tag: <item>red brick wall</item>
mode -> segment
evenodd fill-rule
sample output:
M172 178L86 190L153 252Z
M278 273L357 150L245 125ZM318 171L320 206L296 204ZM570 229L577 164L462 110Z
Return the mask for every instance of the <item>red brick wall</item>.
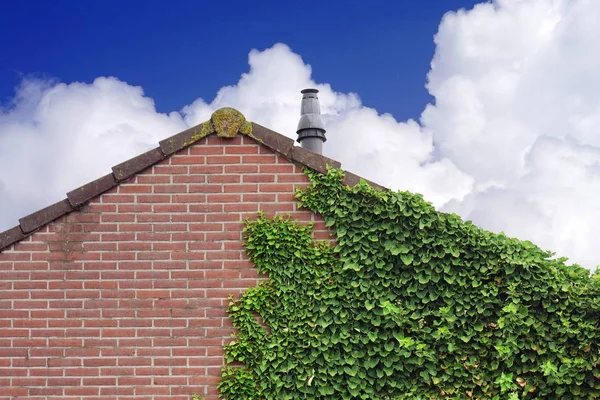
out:
M317 221L315 236L324 240L330 235L320 218L298 208L293 196L295 187L308 184L301 168L250 139L239 137L231 139L209 138L172 156L95 199L82 209L59 219L28 238L0 253L0 399L190 399L192 392L216 400L224 346L233 330L225 312L229 294L238 294L261 279L247 258L241 242L242 219L256 217L257 211L290 214L296 219Z

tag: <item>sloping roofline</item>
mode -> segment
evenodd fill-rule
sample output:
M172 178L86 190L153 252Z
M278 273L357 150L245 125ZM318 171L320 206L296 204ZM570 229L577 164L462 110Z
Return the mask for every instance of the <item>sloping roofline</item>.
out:
M92 199L114 187L145 169L172 155L176 152L194 144L202 138L215 134L224 137L233 137L239 132L248 136L277 153L292 161L319 172L325 174L327 166L341 169L341 163L337 161L303 148L294 146L294 140L253 122L246 122L242 114L232 108L226 108L215 111L210 120L181 132L159 142L159 146L113 167L111 173L101 177L67 193L66 198L19 219L19 225L0 233L0 252L12 245L31 235L41 228L60 217L80 208ZM353 186L357 184L363 179L372 186L385 190L389 189L365 179L348 171L345 171L344 185ZM223 129L230 131L223 133Z

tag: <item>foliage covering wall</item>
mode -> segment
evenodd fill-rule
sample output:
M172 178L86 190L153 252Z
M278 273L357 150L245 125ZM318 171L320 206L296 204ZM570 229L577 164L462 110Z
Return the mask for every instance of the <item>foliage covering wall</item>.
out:
M352 399L462 399L466 398L521 399L583 399L600 398L600 326L600 274L589 275L588 271L578 266L570 266L532 244L485 231L451 214L439 213L420 196L406 192L384 193L362 183L352 188L342 185L343 171L331 170L327 176L308 172L313 184L297 196L304 206L322 215L337 235L337 246L313 242L310 228L282 218L271 220L261 217L247 224L246 243L249 256L260 271L269 273L270 281L247 291L240 300L232 302L228 310L239 332L235 341L226 348L228 363L219 386L226 399L290 399L311 398Z

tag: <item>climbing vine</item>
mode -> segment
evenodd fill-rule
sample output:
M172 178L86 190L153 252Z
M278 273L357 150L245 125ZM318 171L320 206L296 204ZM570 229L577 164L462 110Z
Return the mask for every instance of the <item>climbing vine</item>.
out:
M577 265L568 265L533 244L483 230L453 214L439 213L419 195L403 192L381 192L362 182L351 189L343 184L343 171L331 169L327 175L308 172L312 185L296 194L303 206L322 216L335 233L336 245L312 240L312 228L282 217L271 219L262 216L246 223L245 242L249 257L260 271L269 274L269 280L245 292L239 300L232 300L228 311L238 331L234 341L226 347L226 365L218 388L225 399L466 399L600 399L600 273L592 274Z

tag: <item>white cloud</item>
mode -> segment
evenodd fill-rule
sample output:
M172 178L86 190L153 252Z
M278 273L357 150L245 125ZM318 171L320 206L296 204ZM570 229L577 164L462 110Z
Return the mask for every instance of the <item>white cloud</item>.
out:
M179 113L167 115L157 113L152 100L144 96L141 88L128 85L114 78L98 78L91 84L75 83L67 84L36 80L24 80L18 89L12 107L0 111L0 226L0 230L14 225L20 217L63 198L67 192L110 171L110 167L157 145L157 141L186 127Z
M436 99L436 105L427 107L422 116L422 123L433 135L439 151L453 161L464 172L475 178L475 190L463 201L453 201L442 209L454 211L486 228L533 240L546 249L551 249L591 268L600 263L600 254L594 248L594 238L600 234L600 204L594 201L600 194L598 161L600 156L600 58L595 50L600 28L595 22L600 18L600 3L587 0L504 0L476 6L472 11L446 14L436 37L436 52L429 75L428 89Z
M299 115L300 89L317 86L328 129L324 153L343 162L345 168L392 188L419 192L441 209L454 211L482 226L532 240L591 268L600 262L600 255L594 249L594 239L600 232L600 160L600 59L595 46L600 33L600 3L593 0L500 0L446 15L440 25L427 86L436 101L425 109L419 121L399 121L362 105L357 95L335 92L329 85L312 82L310 66L282 43L263 51L251 50L249 57L250 69L235 84L222 88L211 102L200 99L170 115L157 113L152 100L144 96L142 89L111 78L99 78L90 84L24 81L17 91L13 106L0 112L0 230L16 223L17 218L64 196L65 192L108 171L109 167L155 145L162 138L207 119L214 110L227 105L240 109L248 118L294 138Z
M415 121L398 122L390 115L380 115L373 109L362 106L357 95L334 92L328 84L317 84L311 78L311 68L296 54L283 44L278 44L262 52L252 50L249 56L250 72L243 75L236 85L222 88L210 105L200 99L183 110L189 123L196 124L206 120L214 110L224 106L232 106L242 111L250 119L296 139L296 128L299 118L300 90L309 87L318 87L322 109L327 123L327 141L324 146L324 152L329 156L342 162L344 168L387 186L420 192L437 205L441 205L450 199L461 198L471 190L471 178L460 171L447 159L433 160L433 144L431 135L422 131Z

